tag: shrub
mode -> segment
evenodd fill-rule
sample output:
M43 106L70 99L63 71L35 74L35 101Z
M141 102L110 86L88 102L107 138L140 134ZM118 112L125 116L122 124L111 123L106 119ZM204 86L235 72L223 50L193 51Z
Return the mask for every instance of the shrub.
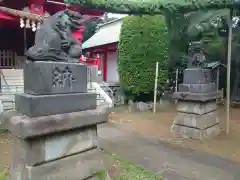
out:
M158 15L156 16L149 16L128 16L124 18L118 47L118 69L120 77L121 86L123 89L127 97L132 99L143 94L152 94L154 87L156 62L160 62L159 63L158 90L162 90L167 79L167 73L168 64L167 66L168 56L168 35L167 28L165 24L163 16ZM151 97L152 100L152 96L144 96L147 97Z

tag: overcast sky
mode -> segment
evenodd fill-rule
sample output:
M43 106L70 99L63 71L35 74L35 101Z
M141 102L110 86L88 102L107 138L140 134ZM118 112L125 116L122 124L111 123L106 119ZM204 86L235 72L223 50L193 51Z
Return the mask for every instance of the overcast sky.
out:
M120 18L125 16L127 15L120 14L108 13L108 16L109 18L114 17Z

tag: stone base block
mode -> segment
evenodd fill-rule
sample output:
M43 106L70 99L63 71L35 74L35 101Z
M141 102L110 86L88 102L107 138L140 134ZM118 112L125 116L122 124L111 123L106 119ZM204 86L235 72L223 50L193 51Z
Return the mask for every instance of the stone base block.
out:
M152 111L152 104L148 104L143 102L135 102L129 101L128 108L129 112L148 112Z
M216 100L209 101L205 102L187 101L183 101L179 100L177 106L177 111L179 112L186 113L190 113L202 115L207 113L212 112L217 110Z
M92 93L83 93L69 94L47 95L41 95L37 96L23 93L25 94L20 94L15 96L15 109L19 112L30 117L45 116L57 114L69 113L74 112L96 109L96 94Z
M97 149L93 149L95 150L88 151L61 159L42 164L34 166L27 166L20 163L15 159L14 167L12 167L9 180L46 180L63 180L67 179L76 180L84 180L94 176L97 173L104 170L103 163L101 157L101 152Z
M216 90L216 85L215 83L201 84L186 84L182 83L184 84L179 84L179 90L177 91L182 92L200 93L204 93L215 92Z
M173 124L172 129L171 127L171 132L184 138L189 138L202 140L213 137L217 136L221 131L219 124L217 124L213 126L206 129L201 130L199 129L189 127Z
M87 66L79 63L54 62L47 61L43 62L38 61L36 62L27 62L24 68L24 92L29 94L40 95L46 95L62 93L87 93Z
M204 102L218 99L221 95L221 93L219 92L202 93L197 93L185 92L177 92L173 93L173 94L172 98L182 100L193 101L197 101Z
M103 107L94 110L90 110L71 113L46 116L30 118L30 117L23 115L14 111L10 111L3 113L4 125L13 135L18 137L22 139L29 139L40 136L47 135L54 133L59 133L63 131L68 131L72 130L86 127L98 124L107 122L108 118L108 109Z
M188 68L190 69L185 69L184 72L183 83L190 84L204 84L211 83L213 81L212 78L212 73L211 69L194 68Z
M202 130L206 129L215 125L219 124L219 120L217 116L217 112L212 112L207 114L201 115L190 114L184 113L178 113L174 120L174 124L177 125L193 128L199 129Z
M68 156L92 149L97 148L98 145L97 140L97 125L81 129L72 130L68 132L64 132L52 135L29 139L14 138L14 154L17 154L19 159L22 163L26 165L31 166L62 158Z

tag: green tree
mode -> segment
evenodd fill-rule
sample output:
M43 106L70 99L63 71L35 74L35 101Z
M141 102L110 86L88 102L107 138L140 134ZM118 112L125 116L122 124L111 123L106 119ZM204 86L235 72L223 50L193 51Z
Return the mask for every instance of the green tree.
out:
M139 95L148 93L152 93L154 88L155 72L156 62L159 62L159 71L158 84L159 90L162 90L164 86L168 76L167 67L168 69L168 34L166 26L164 20L163 16L128 16L124 18L118 47L118 69L120 77L121 86L125 92L127 96L131 96L133 98Z
M218 10L200 10L189 13L183 14L181 20L180 18L176 19L176 16L169 16L175 13L166 13L165 16L172 21L176 21L171 24L167 23L169 30L171 34L171 42L175 42L170 44L170 49L172 44L176 47L175 52L179 51L183 52L181 45L184 39L190 41L193 39L203 40L204 44L204 50L208 61L220 61L225 64L227 63L227 47L228 41L227 37L228 33L228 24L230 23L229 14L229 10L225 9ZM239 88L240 82L240 58L239 54L240 46L240 29L236 28L240 24L235 20L239 19L236 17L240 15L240 11L236 11L235 17L231 20L233 23L233 29L232 52L231 51L232 56L231 83L233 96L237 94ZM220 87L225 89L226 85L226 71L221 68L220 75ZM175 62L172 58L170 62L171 66L169 67L176 67ZM180 28L176 28L175 23L178 27L180 24L184 25L184 29L182 32ZM181 58L174 58L178 60ZM174 33L171 32L172 28ZM177 54L182 54L180 53L174 53ZM173 73L174 71L169 70ZM182 39L178 38L181 37Z
M92 37L96 30L98 23L95 21L90 21L86 23L86 28L83 33L83 42L87 41L90 37Z
M227 37L228 33L228 25L232 20L233 26L232 50L232 64L231 79L231 83L233 95L237 93L239 87L240 81L240 70L239 66L240 62L239 52L240 48L240 31L237 27L239 23L237 23L236 18L240 15L240 11L237 11L234 18L230 20L229 17L229 10L225 9L220 10L202 11L197 11L187 14L190 18L187 33L190 36L195 36L202 33L202 39L205 45L204 49L207 56L207 60L212 61L220 61L225 64L227 59L227 47L228 41ZM220 78L220 86L225 88L226 84L225 78ZM220 77L226 77L226 71L222 71L222 73L220 73Z
M96 19L86 22L86 27L83 33L83 42L85 42L86 41L94 35L96 31L98 26L100 26L98 25L105 22L100 18L99 18L97 19Z
M175 72L177 67L181 71L186 68L186 66L188 59L188 49L190 41L194 41L203 40L204 44L205 53L208 61L220 61L224 62L226 55L226 43L227 45L226 37L224 37L226 33L220 33L220 30L225 28L226 24L227 16L229 11L224 9L225 10L216 10L208 11L200 10L188 13L171 12L169 11L165 12L165 16L166 22L170 36L169 51L169 73L170 79L175 79Z
M90 38L94 35L99 26L100 25L114 20L118 18L113 17L111 18L108 17L107 13L105 13L103 18L99 18L86 22L86 28L83 33L83 42L87 41Z
M187 53L190 39L187 33L187 31L189 24L189 18L183 14L178 12L165 12L165 19L166 25L168 29L169 35L169 55L168 70L169 74L168 75L170 80L169 85L170 86L174 86L174 83L176 75L176 69L180 70L179 71L179 76L178 76L181 80L183 70L186 68L187 62Z

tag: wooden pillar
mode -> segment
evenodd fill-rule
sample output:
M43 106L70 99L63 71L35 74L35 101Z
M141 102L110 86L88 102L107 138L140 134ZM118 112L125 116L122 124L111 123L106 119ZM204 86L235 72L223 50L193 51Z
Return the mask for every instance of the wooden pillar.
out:
M97 54L97 58L96 58L95 62L98 68L98 75L102 73L101 70L101 63L100 56L101 55Z

